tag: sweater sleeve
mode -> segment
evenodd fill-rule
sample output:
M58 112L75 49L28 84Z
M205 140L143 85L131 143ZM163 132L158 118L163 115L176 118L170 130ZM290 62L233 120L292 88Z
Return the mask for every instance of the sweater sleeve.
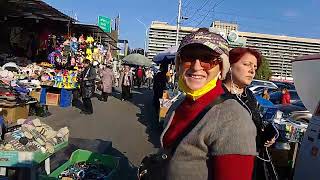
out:
M250 180L252 179L252 175L254 164L254 158L256 157L249 155L220 155L222 156L217 156L212 159L213 169L213 179L216 180Z
M256 155L256 144L255 139L257 134L255 125L252 120L252 118L247 110L234 99L230 99L225 101L222 105L216 109L212 109L213 111L209 114L213 115L209 118L213 121L212 129L209 134L209 138L207 142L210 150L209 152L211 156L216 156L229 154L252 155Z
M211 119L216 119L215 128L210 132L209 141L209 151L212 160L213 176L217 180L228 180L239 179L243 180L250 179L252 175L254 160L256 154L256 128L248 111L235 100L231 99L232 100L227 100L216 110Z

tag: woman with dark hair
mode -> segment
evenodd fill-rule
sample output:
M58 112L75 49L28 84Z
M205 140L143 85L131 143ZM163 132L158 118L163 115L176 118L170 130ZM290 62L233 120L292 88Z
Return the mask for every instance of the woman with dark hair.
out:
M249 112L256 127L257 134L256 139L256 147L258 153L262 151L267 147L271 146L274 142L275 138L269 140L265 142L262 141L264 134L264 128L261 116L258 108L258 104L256 99L253 93L247 88L251 83L255 76L256 70L260 67L262 60L262 56L257 50L249 48L244 48L240 47L232 49L229 53L229 57L230 67L228 74L224 83L224 90L241 104ZM259 179L263 180L264 178L263 172L261 170L263 169L256 167L260 165L257 161L261 161L256 158L255 163L255 167L253 175L253 179Z

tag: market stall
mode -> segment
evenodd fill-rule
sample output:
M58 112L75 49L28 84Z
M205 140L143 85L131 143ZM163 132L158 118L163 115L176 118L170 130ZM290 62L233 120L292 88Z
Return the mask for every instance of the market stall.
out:
M4 169L6 174L6 169L13 169L18 170L21 168L25 170L16 173L23 173L17 176L25 176L26 168L28 172L28 176L24 177L24 179L35 179L38 175L37 176L38 171L36 170L44 161L46 173L49 174L50 172L50 156L68 145L69 131L67 127L62 128L57 131L54 130L49 126L43 123L38 119L32 119L30 118L26 119L19 119L15 126L9 127L6 128L2 127L2 134L0 144L0 167L2 167L2 173Z

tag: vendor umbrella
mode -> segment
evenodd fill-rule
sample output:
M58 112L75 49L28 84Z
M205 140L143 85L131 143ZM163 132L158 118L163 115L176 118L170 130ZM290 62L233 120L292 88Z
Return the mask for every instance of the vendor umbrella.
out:
M122 61L126 64L131 65L148 66L148 67L152 66L152 61L149 60L149 59L144 56L140 54L131 54L129 55L125 57L124 57Z
M153 61L158 64L161 63L169 63L173 62L174 63L175 56L178 49L178 46L173 46L159 53L155 56L154 55Z

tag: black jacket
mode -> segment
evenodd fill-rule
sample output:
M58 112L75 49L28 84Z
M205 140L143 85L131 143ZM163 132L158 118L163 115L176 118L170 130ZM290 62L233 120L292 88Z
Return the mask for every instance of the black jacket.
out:
M86 67L88 68L83 69L85 70L80 74L80 82L81 94L83 98L91 98L93 96L95 89L96 69L91 66ZM86 78L87 78L87 80L83 80Z

